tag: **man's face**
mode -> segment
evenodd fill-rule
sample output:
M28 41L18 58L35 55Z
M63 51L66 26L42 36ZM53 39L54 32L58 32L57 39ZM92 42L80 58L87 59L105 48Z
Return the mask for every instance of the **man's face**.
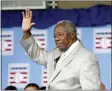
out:
M56 46L62 51L66 51L67 50L69 46L68 47L70 39L69 33L67 33L64 26L63 25L59 25L57 26L56 27L54 33L54 37Z

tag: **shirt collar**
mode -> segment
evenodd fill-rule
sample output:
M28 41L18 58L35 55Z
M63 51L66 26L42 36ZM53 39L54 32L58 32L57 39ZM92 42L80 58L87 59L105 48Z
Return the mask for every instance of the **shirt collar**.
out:
M79 40L77 40L77 41L73 43L67 51L62 54L66 55L68 54L79 44Z

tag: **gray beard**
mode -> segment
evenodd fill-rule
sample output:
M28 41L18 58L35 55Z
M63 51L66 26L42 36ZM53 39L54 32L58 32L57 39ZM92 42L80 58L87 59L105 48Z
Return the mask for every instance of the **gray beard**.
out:
M65 52L69 49L67 48L63 49L60 49L61 52Z

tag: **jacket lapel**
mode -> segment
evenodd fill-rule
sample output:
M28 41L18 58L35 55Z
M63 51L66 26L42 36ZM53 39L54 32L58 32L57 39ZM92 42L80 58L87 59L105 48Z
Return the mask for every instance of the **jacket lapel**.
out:
M62 52L58 49L60 48L55 48L55 51L54 49L53 54L54 60L61 56Z
M52 66L53 64L52 71L53 73L55 68L56 63L56 59L60 57L62 53L58 48L55 48L53 52L53 62Z
M52 76L51 77L50 82L49 80L48 85L54 80L56 76L60 73L61 69L71 62L77 52L81 45L80 42L65 58L59 60L60 62L57 66ZM59 56L58 55L58 57L59 57Z

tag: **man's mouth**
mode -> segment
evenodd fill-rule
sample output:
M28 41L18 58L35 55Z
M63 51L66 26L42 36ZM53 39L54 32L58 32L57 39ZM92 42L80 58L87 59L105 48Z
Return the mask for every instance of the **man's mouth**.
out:
M57 46L58 47L62 46L62 43L58 43Z

